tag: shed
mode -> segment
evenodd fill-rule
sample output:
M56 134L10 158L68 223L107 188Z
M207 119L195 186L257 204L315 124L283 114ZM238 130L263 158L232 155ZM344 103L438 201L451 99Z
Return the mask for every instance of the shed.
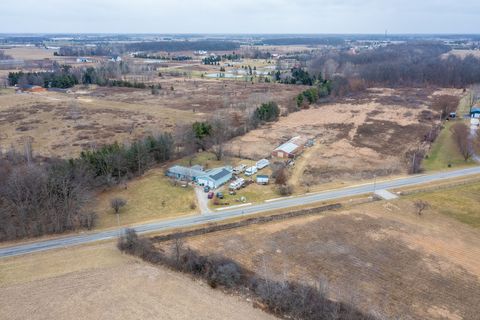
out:
M257 174L256 179L257 184L261 184L265 185L269 183L269 176L267 175L258 175Z
M272 157L282 158L287 159L292 159L294 158L302 152L305 144L305 140L301 137L297 136L284 143L275 149L272 153Z
M221 186L231 180L233 175L233 170L229 167L219 167L205 172L203 175L198 177L196 181L202 185L208 186L211 188L215 189Z

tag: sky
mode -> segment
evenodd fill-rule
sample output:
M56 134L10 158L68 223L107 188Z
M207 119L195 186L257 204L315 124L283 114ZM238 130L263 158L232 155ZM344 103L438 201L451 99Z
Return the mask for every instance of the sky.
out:
M457 33L479 34L480 0L341 0L167 0L24 0L18 1L0 0L0 33L221 33L309 33L313 34L332 33L384 33L386 29L390 34L407 33Z

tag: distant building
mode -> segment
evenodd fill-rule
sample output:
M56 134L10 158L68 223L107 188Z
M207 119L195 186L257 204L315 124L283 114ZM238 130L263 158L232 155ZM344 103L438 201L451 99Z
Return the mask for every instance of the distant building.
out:
M201 185L208 186L213 189L215 189L221 186L231 180L233 175L233 171L231 167L221 167L206 171L204 176L198 177L197 182Z
M473 118L480 118L480 105L475 105L475 107L474 105L470 111L470 117Z
M272 157L280 158L285 159L293 159L303 151L304 146L306 142L302 137L298 136L293 138L276 148L272 153Z
M109 61L114 62L118 62L122 61L122 58L119 56L112 56L109 60Z
M93 61L85 57L78 57L76 60L77 63L89 63Z
M198 177L203 176L205 173L202 167L200 166L187 167L176 165L167 170L166 175L173 178L178 180L193 181L197 181Z
M211 188L215 189L221 186L231 180L233 175L233 171L231 167L223 167L215 168L210 170L204 171L202 167L197 165L198 166L186 167L177 165L172 167L167 170L166 175L175 179L194 182L200 185L208 186Z

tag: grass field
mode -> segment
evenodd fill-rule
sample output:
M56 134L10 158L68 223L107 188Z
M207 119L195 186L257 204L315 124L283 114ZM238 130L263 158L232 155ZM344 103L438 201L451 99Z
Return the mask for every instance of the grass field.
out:
M431 204L433 211L446 215L475 228L480 228L480 183L474 183L448 189L447 191L443 190L423 193L407 197L413 199L421 199L426 201Z
M463 167L476 164L471 160L465 161L459 151L452 137L451 126L456 122L451 121L445 123L445 126L442 130L428 153L428 157L423 162L423 168L427 171L435 171L447 169L450 163L453 168Z
M120 225L127 225L157 219L170 218L197 213L195 193L191 187L184 188L179 186L173 186L169 179L164 174L163 169L153 169L143 176L135 179L127 183L127 188L121 185L98 195L96 211L99 215L97 227L102 228L113 227L117 225L117 218L110 206L110 200L115 197L120 197L127 200L127 205L120 210ZM191 204L195 206L192 210Z

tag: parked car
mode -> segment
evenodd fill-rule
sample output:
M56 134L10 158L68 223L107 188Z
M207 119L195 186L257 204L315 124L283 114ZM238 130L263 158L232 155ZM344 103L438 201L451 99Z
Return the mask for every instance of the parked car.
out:
M209 192L208 195L208 199L213 199L214 195L214 193L213 192Z
M258 170L256 166L254 166L247 168L245 171L245 175L247 176L251 176L255 174Z
M216 197L219 199L223 199L224 197L223 193L221 192L217 192Z
M210 187L208 186L204 186L204 189L203 189L205 193L209 192L210 191Z

